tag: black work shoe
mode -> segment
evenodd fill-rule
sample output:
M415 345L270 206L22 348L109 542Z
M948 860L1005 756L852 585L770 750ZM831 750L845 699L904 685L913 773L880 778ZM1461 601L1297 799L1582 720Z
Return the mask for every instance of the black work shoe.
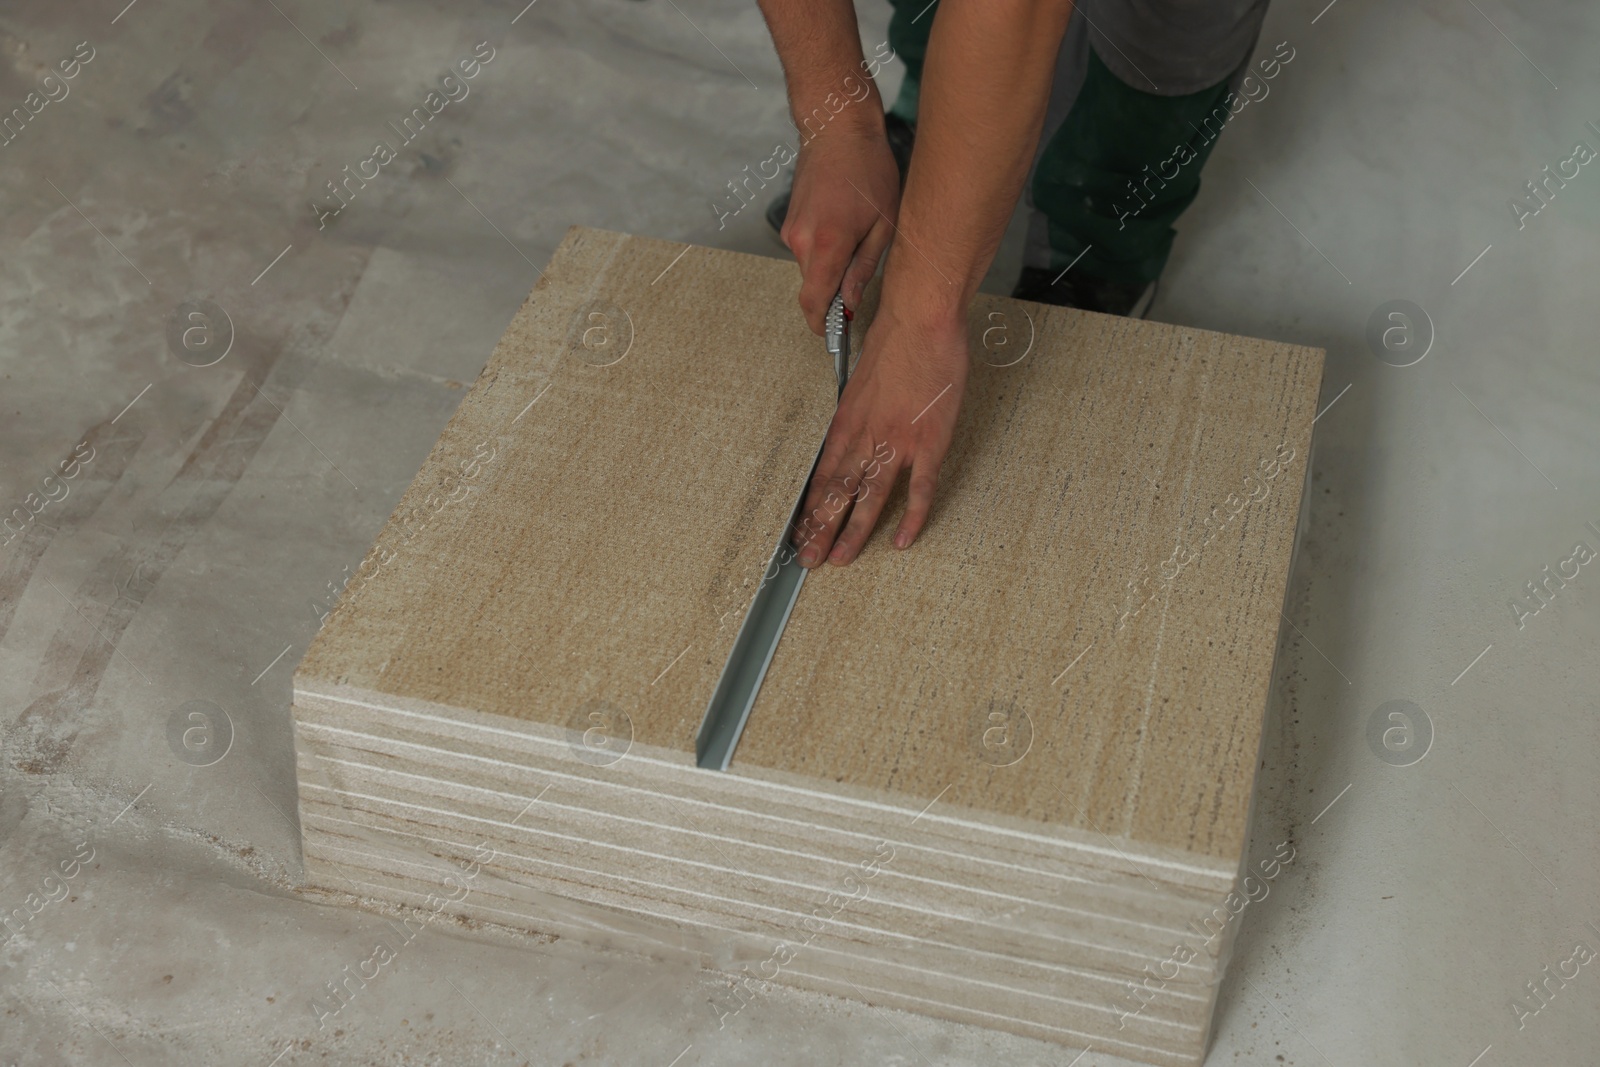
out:
M915 124L891 112L885 115L886 135L900 175L900 179L903 187L909 168L915 139Z
M885 114L886 136L898 169L902 188L907 175L914 144L915 125L892 113ZM765 211L765 217L774 234L780 234L785 220L792 192L792 177L790 186L773 200Z
M1153 301L1158 282L1119 282L1096 278L1077 272L1058 272L1034 267L1024 267L1012 296L1019 299L1140 319L1145 317Z

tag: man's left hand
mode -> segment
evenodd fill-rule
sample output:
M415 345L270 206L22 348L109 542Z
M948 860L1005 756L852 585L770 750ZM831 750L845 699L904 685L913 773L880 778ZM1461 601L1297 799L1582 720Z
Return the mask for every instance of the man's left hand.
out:
M815 567L825 559L844 566L856 558L876 525L901 471L909 471L909 501L893 541L897 548L909 548L923 528L932 505L940 467L951 444L970 366L965 321L933 325L903 318L886 305L879 310L866 335L858 365L847 386L834 417L794 537L802 567Z

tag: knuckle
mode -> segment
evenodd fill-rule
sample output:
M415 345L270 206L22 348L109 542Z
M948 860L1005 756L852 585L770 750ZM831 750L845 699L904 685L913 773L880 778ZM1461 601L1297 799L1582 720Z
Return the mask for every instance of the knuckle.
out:
M818 252L833 251L843 244L845 238L841 229L833 226L822 226L817 229L812 236L812 247Z
M827 485L827 499L834 502L828 512L830 519L839 515L853 503L854 495L843 479L830 479Z

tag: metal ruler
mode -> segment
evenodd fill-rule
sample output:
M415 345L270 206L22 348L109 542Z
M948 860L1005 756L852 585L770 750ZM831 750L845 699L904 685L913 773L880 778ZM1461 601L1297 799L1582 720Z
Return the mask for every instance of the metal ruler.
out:
M695 738L698 767L726 771L803 583L807 570L800 565L793 538L821 454L819 450L749 608ZM840 395L848 379L850 358L849 327L850 314L838 294L829 307L825 334L828 351L832 356Z

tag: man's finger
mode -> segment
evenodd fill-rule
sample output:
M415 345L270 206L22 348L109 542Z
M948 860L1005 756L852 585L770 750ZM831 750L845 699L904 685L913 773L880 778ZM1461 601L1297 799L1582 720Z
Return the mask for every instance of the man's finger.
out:
M859 307L865 288L874 275L893 236L892 228L885 219L880 218L862 241L845 272L841 284L846 306L853 311Z
M793 536L802 567L814 567L825 560L854 510L869 495L883 496L886 488L892 486L894 473L889 467L896 453L886 442L873 449L868 440L838 428L831 428Z
M830 562L842 566L851 563L863 548L886 505L889 494L894 485L903 464L901 458L897 456L887 462L876 464L876 473L863 485L847 523L835 542L828 557ZM869 466L874 461L867 459Z
M854 505L854 499L835 484L822 490L815 507L808 508L796 527L794 538L800 564L808 569L821 564L826 558L840 529L848 518Z
M926 522L936 491L940 461L924 452L912 462L907 507L894 538L896 548L908 548L916 539Z
M802 283L799 295L799 304L810 328L819 335L824 333L826 312L833 298L838 292L847 268L856 252L856 244L842 229L818 228L811 236L807 256L801 259Z
M845 423L843 410L837 408L825 435L823 447L808 485L801 515L797 520L793 538L797 549L803 549L802 541L827 525L824 521L827 511L821 500L836 475L841 484L849 473L848 458L858 428ZM844 491L851 492L854 488L853 481ZM816 562L825 558L826 548ZM835 531L843 520L833 525ZM802 565L813 565L802 559ZM827 541L831 545L831 534Z
M825 449L808 491L805 504L792 536L802 567L812 567L822 563L831 548L838 531L847 519L860 485L859 472L852 478L852 467L842 447L833 447L830 439L830 447Z

